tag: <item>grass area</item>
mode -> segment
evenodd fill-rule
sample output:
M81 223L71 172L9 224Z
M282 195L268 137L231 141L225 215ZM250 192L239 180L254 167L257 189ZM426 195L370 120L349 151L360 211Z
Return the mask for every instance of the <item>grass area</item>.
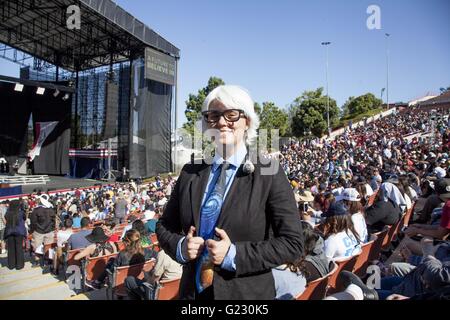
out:
M338 129L349 125L350 121L354 124L364 119L365 118L369 118L374 116L387 110L381 107L379 108L370 110L364 113L356 115L357 116L347 116L342 118L334 129Z

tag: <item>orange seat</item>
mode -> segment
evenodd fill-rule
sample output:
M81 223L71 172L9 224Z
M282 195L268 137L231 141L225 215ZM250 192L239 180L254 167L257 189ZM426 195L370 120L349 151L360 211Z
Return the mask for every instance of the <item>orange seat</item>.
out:
M373 205L373 203L374 203L379 191L376 192L370 196L367 202L366 207L369 207Z
M106 293L108 300L110 297L112 301L116 296L127 296L128 293L124 284L125 280L128 276L133 276L140 279L144 279L144 272L148 272L152 270L156 262L155 258L143 263L130 266L114 267L113 271L107 270L109 276L108 278L109 280Z
M405 214L398 220L399 221L390 227L388 232L384 238L382 246L382 250L387 250L389 247L392 241L397 234L399 230L401 224L406 214Z
M86 281L90 281L97 280L100 276L105 270L106 269L106 265L111 258L116 258L118 254L119 253L115 253L107 255L98 257L88 258L84 259L83 264L83 268L84 280Z
M366 273L367 267L370 261L369 257L372 249L377 239L377 235L372 235L372 237L369 242L366 243L362 245L362 250L358 257L356 262L353 268L353 273L357 274L358 276L363 277Z
M333 267L329 274L321 278L315 280L308 283L305 289L301 294L296 297L296 300L320 300L324 299L326 295L327 287L329 280L333 274L335 274L338 270L338 265L335 263L333 263Z
M330 291L334 291L337 289L338 285L337 281L339 274L342 270L346 270L352 272L357 260L359 256L359 254L354 256L343 259L335 262L337 265L337 271L331 275L328 284L328 288Z
M369 256L369 260L370 262L375 260L379 260L380 254L384 240L384 239L387 235L391 227L392 226L386 226L384 230L374 234L372 235L377 237L377 238L371 249Z
M156 294L156 300L177 300L179 296L179 290L181 279L176 279L172 280L162 281L159 282L160 286Z

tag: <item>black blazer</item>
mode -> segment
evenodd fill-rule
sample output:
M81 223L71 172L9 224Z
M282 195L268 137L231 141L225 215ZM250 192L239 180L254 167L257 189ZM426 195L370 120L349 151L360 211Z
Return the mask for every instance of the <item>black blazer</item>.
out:
M222 210L217 222L217 227L225 230L231 241L236 247L236 272L230 272L215 266L213 285L215 299L251 299L266 300L275 298L275 288L271 269L287 262L292 262L301 256L303 252L302 228L293 193L286 176L279 163L276 175L262 175L260 170L265 167L258 163L253 173L245 174L240 166L223 204ZM184 166L165 210L156 227L159 244L172 259L176 260L177 243L189 230L192 225L199 231L201 202L211 170L211 165L204 164L188 164ZM180 299L195 299L195 260L184 265L180 288Z

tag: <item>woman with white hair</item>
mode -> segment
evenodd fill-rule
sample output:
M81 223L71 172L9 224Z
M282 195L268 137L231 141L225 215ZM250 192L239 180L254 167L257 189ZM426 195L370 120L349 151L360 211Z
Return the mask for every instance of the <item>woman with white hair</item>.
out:
M289 261L294 261L302 255L303 247L302 227L298 217L295 199L289 183L280 165L273 160L270 167L262 165L259 156L251 164L247 146L256 138L259 119L254 110L254 103L247 91L237 86L224 85L218 87L209 93L205 100L202 109L204 132L212 137L215 147L215 154L209 163L191 163L184 166L175 186L162 218L158 221L156 230L159 243L166 253L183 265L183 274L180 287L180 299L275 299L275 287L271 269Z

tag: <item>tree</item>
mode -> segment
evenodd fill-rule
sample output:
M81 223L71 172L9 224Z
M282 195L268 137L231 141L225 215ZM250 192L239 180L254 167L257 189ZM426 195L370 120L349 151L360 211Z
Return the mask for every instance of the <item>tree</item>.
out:
M382 101L374 96L372 93L368 93L355 98L350 97L348 101L346 102L348 110L348 116L353 117L360 114L366 113L367 111L380 108L382 104Z
M203 103L208 94L217 87L226 83L222 79L215 77L210 77L207 86L199 90L198 91L197 95L191 94L190 93L188 101L186 101L186 108L185 113L187 121L184 125L183 123L183 128L187 130L192 136L195 129L195 124L201 117L201 111Z
M349 116L350 113L349 108L349 104L356 98L352 96L350 97L349 97L342 107L341 110L341 118L343 118Z
M260 124L259 129L266 129L268 134L268 141L271 141L271 129L279 129L279 136L285 136L288 132L289 127L288 118L288 114L279 108L272 102L263 102L262 112L259 113L260 119Z
M259 117L261 117L261 107L256 101L254 104L254 108L255 112L258 116Z
M292 123L292 133L296 136L304 136L309 131L316 136L321 137L327 130L327 96L323 95L323 89L322 87L312 91L305 91L300 97L296 98L291 105L290 110L295 110L295 114ZM339 120L339 109L334 99L329 98L329 106L330 126L333 127L337 125Z

